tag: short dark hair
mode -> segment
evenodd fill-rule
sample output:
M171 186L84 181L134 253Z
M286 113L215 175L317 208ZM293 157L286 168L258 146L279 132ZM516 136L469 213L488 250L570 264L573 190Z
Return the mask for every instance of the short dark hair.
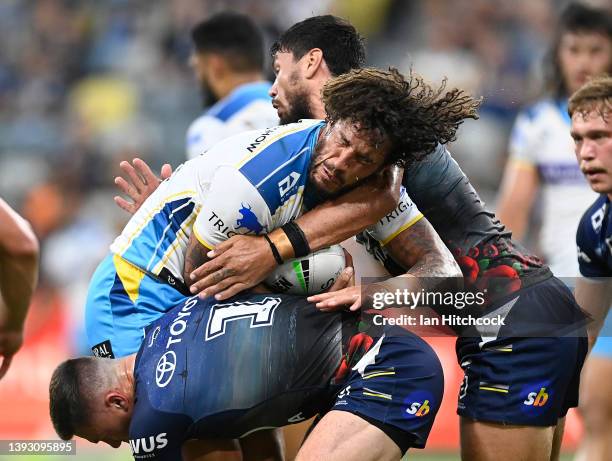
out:
M50 404L50 416L55 430L60 438L64 440L70 440L79 428L88 423L90 412L89 398L93 397L92 393L95 391L95 386L99 381L99 360L105 360L94 357L82 357L74 359L70 359L60 364L53 373L49 386Z
M612 42L612 13L606 9L602 8L596 8L591 6L578 3L570 3L561 14L555 30L551 47L546 57L546 70L545 74L548 90L556 97L567 97L569 90L566 85L561 70L558 54L563 35L567 33L600 33L606 36ZM607 70L612 73L612 68Z
M263 70L264 62L263 34L257 25L249 16L233 12L221 12L199 23L192 29L191 34L196 51L202 53L218 53L225 57L235 71Z
M568 112L571 118L575 112L579 112L586 113L592 111L598 111L606 119L612 111L612 77L606 75L594 78L584 85L571 96L568 105Z
M331 15L311 17L295 24L286 31L271 47L272 56L279 52L291 52L297 61L311 49L318 48L322 50L325 61L332 75L337 76L364 65L365 59L365 49L363 39L352 25L344 19Z
M343 75L331 79L325 84L322 94L328 121L348 120L359 125L359 129L369 131L388 137L392 144L391 151L385 162L405 166L421 159L434 150L438 144L444 144L454 140L459 125L467 118L478 119L477 111L480 101L469 96L459 89L445 90L445 80L437 90L427 84L420 76L410 73L406 79L394 68L384 71L372 68L353 70Z

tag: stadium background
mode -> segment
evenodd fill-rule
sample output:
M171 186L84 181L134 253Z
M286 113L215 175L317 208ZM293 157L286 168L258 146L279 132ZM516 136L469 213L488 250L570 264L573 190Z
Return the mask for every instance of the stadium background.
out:
M505 158L508 133L516 112L539 94L542 83L542 62L557 14L567 2L552 0L215 0L1 0L0 5L0 195L29 220L42 243L40 283L28 319L25 344L0 386L0 439L55 439L48 417L47 385L54 366L69 355L85 353L82 326L83 303L89 277L128 216L113 204L113 178L118 172L118 161L139 155L157 168L165 161L175 166L183 161L186 126L202 111L196 96L199 91L187 63L190 50L189 31L193 24L215 12L228 8L249 13L266 29L270 42L279 31L310 15L330 12L348 18L367 39L369 65L412 68L435 82L447 75L450 83L485 97L480 121L465 123L451 151L486 200L493 207ZM454 411L460 378L451 337L431 339L445 367L447 386L444 403L426 451L427 459L457 459L458 423ZM96 447L79 440L77 458L108 460L131 459L127 445L114 453L110 448ZM565 452L573 450L580 435L580 424L575 415L567 423ZM445 457L436 456L440 452L455 453Z

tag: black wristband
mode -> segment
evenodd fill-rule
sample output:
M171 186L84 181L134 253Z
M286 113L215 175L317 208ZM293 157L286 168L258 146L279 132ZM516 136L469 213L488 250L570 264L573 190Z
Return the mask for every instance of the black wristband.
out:
M278 265L282 265L284 262L276 246L271 240L268 236L267 234L263 234L263 236L269 244L273 255Z
M311 250L305 235L297 223L291 221L281 227L287 236L293 248L295 257L303 257L310 254Z

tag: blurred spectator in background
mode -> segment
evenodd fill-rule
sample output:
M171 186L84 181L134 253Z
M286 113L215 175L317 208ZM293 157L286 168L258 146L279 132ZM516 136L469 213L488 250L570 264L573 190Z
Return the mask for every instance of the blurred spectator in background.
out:
M38 277L38 263L39 249L38 242L29 224L0 198L0 360L0 380L6 374L13 358L22 345L25 320Z
M202 154L219 141L239 132L278 125L278 119L268 94L271 84L264 80L264 60L263 37L257 26L247 15L227 12L215 15L197 25L192 31L194 50L191 55L190 62L201 88L204 105L208 106L215 103L190 125L187 135L186 146L188 159Z
M493 199L497 191L505 147L504 143L511 121L520 105L530 100L534 63L541 59L548 38L554 2L549 0L534 2L527 0L504 2L481 0L459 0L452 2L433 0L426 2L403 2L412 4L411 27L401 29L399 15L395 21L398 36L403 33L406 44L401 52L405 54L407 48L409 53L404 59L404 70L410 67L430 80L439 81L448 77L449 85L463 87L475 95L485 96L478 121L469 121L461 127L457 141L449 148L485 200Z
M602 73L612 72L612 12L579 4L570 4L562 13L552 45L549 58L548 86L549 95L523 111L516 120L510 140L510 158L505 170L498 207L498 216L518 240L524 239L528 230L530 219L538 193L542 192L541 225L539 236L539 250L555 275L573 277L578 275L574 238L581 213L595 197L580 171L574 155L574 144L569 133L570 119L567 110L568 97L590 78Z

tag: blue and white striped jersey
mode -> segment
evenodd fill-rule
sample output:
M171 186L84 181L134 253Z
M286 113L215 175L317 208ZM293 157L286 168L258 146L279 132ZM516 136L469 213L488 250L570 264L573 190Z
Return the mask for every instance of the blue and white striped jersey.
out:
M193 227L201 243L211 248L235 234L261 234L280 226L300 215L302 209L304 185L307 179L309 163L323 122L316 120L306 120L298 123L242 133L219 143L205 155L188 161L179 167L170 178L162 182L157 189L143 204L111 246L110 251L156 277L164 268L181 281L185 250Z
M180 166L143 204L111 246L111 252L148 273L157 276L163 271L182 281L185 251L192 231L203 246L211 248L237 234L258 235L269 232L300 216L304 210L304 191L307 181L311 158L324 122L317 120L303 120L297 123L239 134L217 144L206 155L195 158ZM402 188L398 208L369 229L372 236L384 245L423 217Z

